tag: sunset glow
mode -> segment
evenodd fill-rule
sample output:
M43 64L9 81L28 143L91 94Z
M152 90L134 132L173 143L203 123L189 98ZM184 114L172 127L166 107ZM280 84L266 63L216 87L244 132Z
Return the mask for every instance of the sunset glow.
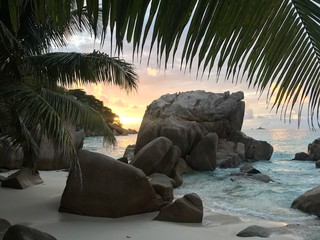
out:
M218 93L243 91L245 96L244 100L246 105L243 129L262 127L270 129L279 128L297 128L297 110L293 108L291 125L286 122L281 117L280 112L276 113L276 109L272 109L273 97L267 102L266 92L261 94L254 89L248 87L247 83L244 81L236 84L230 80L226 80L223 74L224 70L221 71L221 75L218 82L214 72L213 72L208 80L206 74L202 77L197 76L197 70L185 72L178 67L164 69L158 67L156 59L150 59L149 65L145 62L148 56L142 56L142 64L139 61L133 62L139 77L138 90L128 93L124 90L112 85L102 83L83 86L76 86L85 90L88 94L92 94L99 99L116 114L120 116L120 120L124 128L129 128L139 130L140 124L147 106L164 94L197 90L203 90ZM99 44L95 43L90 36L80 34L79 38L73 37L64 51L70 51L92 52ZM129 62L132 62L132 54L130 49L124 52L125 55L119 56ZM105 47L99 50L109 53L109 49L105 43ZM304 120L305 125L300 127L309 128Z

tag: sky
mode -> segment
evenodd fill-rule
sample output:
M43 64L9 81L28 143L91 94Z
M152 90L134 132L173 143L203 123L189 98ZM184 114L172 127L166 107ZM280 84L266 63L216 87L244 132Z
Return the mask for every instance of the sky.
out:
M172 93L196 90L204 90L209 92L220 93L228 91L231 92L243 91L245 96L244 100L246 105L243 129L255 129L261 127L268 129L298 129L297 114L293 111L291 124L288 120L281 119L281 115L271 108L272 104L272 99L270 104L267 103L266 93L261 94L256 89L248 88L248 84L244 81L240 83L234 83L230 80L225 79L223 69L218 81L214 70L208 80L207 75L196 77L196 70L188 71L180 70L180 63L179 54L176 56L173 68L170 66L165 70L157 65L155 54L151 55L150 64L147 64L148 55L147 51L143 53L141 61L132 58L132 48L128 44L124 49L123 53L120 57L133 64L139 76L138 89L129 93L118 87L107 84L94 84L75 87L84 89L88 93L103 101L105 106L110 107L114 113L120 116L120 121L124 127L138 130L147 106L153 101L165 94ZM56 51L78 52L82 52L86 53L91 52L95 49L110 54L110 45L107 39L102 49L100 47L100 42L95 40L89 35L85 33L80 33L73 36L68 39L68 45L62 49ZM308 128L306 117L302 115L302 122L299 128ZM148 45L145 50L148 51Z

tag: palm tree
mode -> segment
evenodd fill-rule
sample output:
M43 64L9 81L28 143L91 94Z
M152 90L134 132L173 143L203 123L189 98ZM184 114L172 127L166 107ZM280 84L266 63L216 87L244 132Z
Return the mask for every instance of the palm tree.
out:
M0 141L3 145L8 142L11 147L22 148L24 156L24 165L36 170L39 156L39 136L44 134L50 138L58 149L63 150L63 156L73 167L77 162L77 155L70 134L66 128L65 122L70 122L86 129L103 133L107 141L113 143L115 139L100 113L87 106L82 104L74 98L57 92L57 86L69 86L75 83L92 83L105 82L117 85L128 91L135 89L137 85L137 76L131 64L97 51L88 54L55 52L50 52L53 46L62 46L66 44L66 36L84 28L91 30L87 13L84 9L78 22L78 15L66 15L63 24L58 26L53 24L49 16L42 16L42 23L38 22L34 14L36 6L33 1L25 1L19 1L19 8L17 13L19 17L16 22L9 14L18 2L0 1L0 83ZM18 29L11 22L19 25Z
M147 41L150 42L150 51L155 48L159 61L164 63L166 68L170 57L175 59L178 48L182 48L181 59L181 67L187 68L195 65L200 72L210 73L216 68L219 75L225 65L226 77L236 82L244 79L250 85L261 91L267 91L268 95L267 100L270 101L272 96L276 99L273 105L285 118L291 115L294 106L298 105L300 115L304 104L308 103L308 113L311 126L314 129L314 118L319 119L320 73L320 2L316 0L223 0L128 0L68 0L62 1L52 0L50 5L43 7L40 1L34 0L35 7L34 12L39 22L43 22L43 16L50 15L55 25L60 26L64 23L65 13L70 15L69 11L60 11L64 4L74 3L74 8L80 17L83 9L88 10L88 18L96 37L99 32L99 25L102 29L102 42L108 34L111 40L113 35L116 40L116 48L121 52L124 39L132 43L134 52L142 51ZM19 0L7 0L10 4L10 13L12 27L16 32L19 28Z

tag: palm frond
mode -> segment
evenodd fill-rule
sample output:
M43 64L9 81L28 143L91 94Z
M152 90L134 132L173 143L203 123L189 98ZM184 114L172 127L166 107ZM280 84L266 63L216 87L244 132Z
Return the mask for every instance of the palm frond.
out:
M112 132L104 121L100 113L89 107L83 104L72 96L60 94L43 88L41 92L41 96L47 101L58 114L61 118L68 122L75 124L80 127L93 132L97 132L103 135L105 140L106 141L111 144L114 144L116 140Z
M21 82L2 82L1 84L0 99L4 100L5 99L14 102L15 108L21 123L22 129L28 130L31 133L36 133L39 125L41 129L41 134L45 134L48 138L52 140L57 149L62 149L62 155L66 161L69 161L71 166L75 166L77 163L77 154L71 137L63 122L63 120L51 105L39 94ZM33 152L29 149L23 149L25 151ZM34 152L38 151L37 148Z
M132 65L115 57L111 57L104 53L95 50L93 53L86 54L80 53L69 53L59 52L46 54L37 56L33 56L29 58L31 65L37 74L38 80L41 81L46 78L49 82L58 82L62 85L70 85L74 83L82 84L85 83L93 83L104 82L116 85L128 91L130 91L137 88L137 75Z
M2 146L6 146L6 148L13 151L17 151L19 149L23 149L24 159L24 165L36 170L37 168L39 156L39 151L37 143L35 139L36 133L34 132L31 133L32 130L28 128L25 124L23 119L16 110L16 106L14 101L7 101L7 99L2 99L0 106L0 124L1 128L0 135L0 142Z
M110 26L111 38L116 37L116 47L121 50L125 39L133 44L135 51L143 51L147 42L150 42L150 55L151 49L156 48L156 54L159 59L159 63L164 62L166 67L171 55L174 59L178 52L181 57L182 67L191 67L196 65L198 71L211 73L216 70L219 75L226 65L226 77L238 81L245 79L249 85L263 91L268 90L268 100L271 101L271 97L275 97L274 108L284 116L292 114L293 106L298 104L300 113L304 102L308 102L309 114L312 123L314 118L319 119L320 96L319 75L320 64L319 60L320 34L320 4L318 0L261 0L257 1L245 0L226 0L222 1L214 0L143 0L139 1L115 0L101 0L102 14L100 10L99 0L66 0L65 4L69 5L75 2L76 10L79 16L82 9L87 8L89 23L96 34L101 19L102 23L102 38L107 37L107 31ZM38 8L35 14L36 18L42 20L44 13L55 17L53 24L61 25L65 16L58 11L59 1L53 0L46 7ZM16 11L11 2L9 11L12 18L11 23L18 29L18 21L14 18ZM17 0L11 0L19 5Z
M24 64L25 48L9 30L4 23L0 21L0 77L0 81L6 78L14 78L16 79L20 77L20 73L19 66L22 66Z

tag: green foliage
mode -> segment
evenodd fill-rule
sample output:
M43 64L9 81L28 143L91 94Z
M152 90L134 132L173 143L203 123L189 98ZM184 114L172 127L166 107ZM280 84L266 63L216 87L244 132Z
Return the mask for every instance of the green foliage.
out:
M103 101L99 100L92 95L87 95L85 91L80 89L72 89L67 91L67 94L75 96L77 100L78 100L97 111L98 112L99 112L106 123L113 123L115 120L115 118L119 118L119 116L117 114L113 113L111 109L103 105Z
M91 28L86 10L73 12L73 2L65 2L58 4L53 1L14 0L9 1L0 0L0 146L8 144L12 147L22 148L24 155L24 164L36 170L39 157L39 144L40 138L44 134L52 140L56 148L62 150L62 157L74 167L77 163L77 154L71 136L65 125L66 122L72 123L82 128L101 133L105 136L105 140L111 143L115 143L115 138L99 112L62 92L58 86L66 86L76 83L94 83L103 82L119 86L128 91L136 89L137 76L132 66L124 61L96 51L88 54L72 53L50 53L51 45L60 46L65 44L66 37L76 30L87 28L90 32ZM53 15L43 14L43 10L48 9L52 14L51 8L58 9L63 12L68 11L59 21L59 25L55 25L57 19Z
M307 103L312 128L314 118L319 119L320 97L319 73L320 67L320 0L226 0L222 1L214 0L89 0L67 0L63 1L53 0L45 7L37 0L29 0L38 4L35 13L36 18L41 24L45 23L43 16L52 16L53 23L58 26L62 26L67 15L71 15L70 11L61 11L62 4L73 4L74 11L80 18L80 22L86 19L95 36L101 33L102 43L110 32L109 39L116 39L116 48L121 52L124 40L132 43L134 51L141 54L150 38L150 54L155 47L159 63L164 62L166 68L171 55L174 59L181 47L181 67L190 68L195 65L200 72L211 74L213 70L217 69L218 76L222 71L233 81L247 81L248 85L252 86L262 91L268 91L268 102L274 96L275 102L271 104L286 117L292 113L294 105L298 105L301 113L303 104ZM19 9L22 4L20 0L1 0L10 3L9 9L13 31L19 31ZM86 18L80 12L86 11ZM99 33L99 23L102 27Z

